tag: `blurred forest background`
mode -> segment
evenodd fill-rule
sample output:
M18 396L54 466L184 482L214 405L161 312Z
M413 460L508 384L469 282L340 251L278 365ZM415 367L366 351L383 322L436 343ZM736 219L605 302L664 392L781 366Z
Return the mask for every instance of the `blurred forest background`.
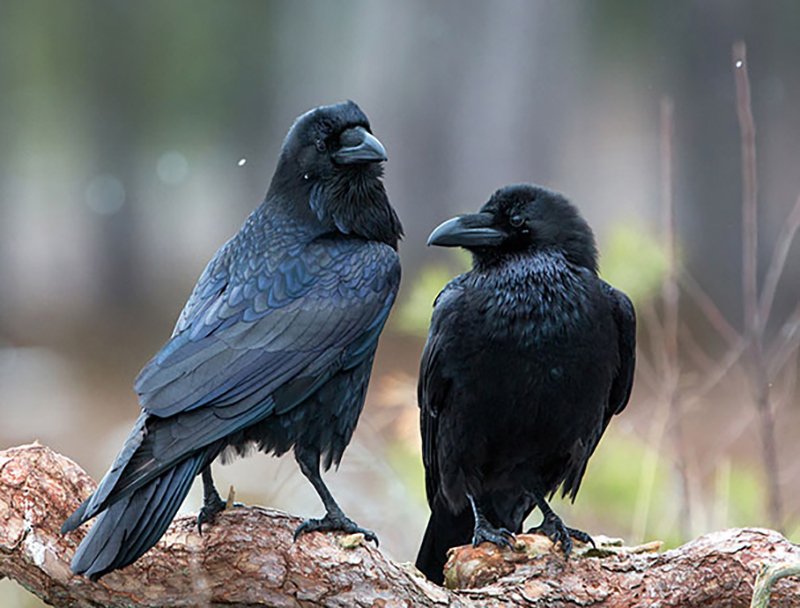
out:
M800 290L800 247L790 248L792 206L800 191L800 5L790 0L716 0L645 3L634 0L462 2L184 1L0 0L0 449L36 439L73 458L98 479L110 463L139 410L130 384L140 368L163 342L205 262L238 227L266 190L283 137L295 116L311 107L350 98L362 105L389 154L385 184L408 232L400 250L405 270L401 298L381 342L366 410L340 470L326 477L347 513L379 534L384 549L397 560L412 561L427 517L419 450L415 381L433 296L448 278L465 268L466 258L424 247L427 233L444 218L478 208L499 185L531 180L564 192L579 206L599 236L602 275L634 296L640 316L639 370L632 402L600 444L575 506L555 505L572 526L636 541L659 538L673 545L708 530L738 525L771 525L800 541L800 406L795 388ZM746 40L758 155L758 282L769 286L772 251L788 256L768 323L754 323L743 298L742 167L731 45ZM235 484L238 498L307 516L321 514L322 506L292 460L255 456L215 470L221 489ZM38 605L26 592L3 580L0 605ZM774 414L773 456L761 440ZM183 510L196 511L202 499L196 486ZM675 231L668 230L669 200L674 201Z

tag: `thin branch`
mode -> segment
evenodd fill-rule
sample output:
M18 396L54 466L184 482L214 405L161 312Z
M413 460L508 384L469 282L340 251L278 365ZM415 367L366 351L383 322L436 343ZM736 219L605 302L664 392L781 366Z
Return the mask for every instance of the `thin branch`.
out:
M794 206L787 219L782 226L780 233L777 238L770 263L762 290L759 308L759 314L764 326L768 323L777 287L785 266L790 249L800 225L800 196L798 196Z
M757 212L757 183L755 137L755 125L752 112L750 88L746 56L746 46L741 40L733 45L733 57L737 99L737 114L741 131L742 209L742 241L743 245L742 270L742 282L745 318L745 326L749 334L754 335L759 329L759 314L757 302L757 265L758 261L757 250L758 233Z
M634 510L631 527L631 534L636 541L640 542L644 540L652 504L658 465L669 417L669 408L663 399L657 399L650 420L647 438L647 444L650 449L646 451L642 460Z
M676 240L676 225L672 185L673 181L673 101L667 97L663 97L660 106L661 175L662 221L666 254L668 267L662 285L662 295L664 307L664 366L663 381L670 414L670 428L672 441L676 456L676 468L681 492L679 524L683 538L689 538L692 515L687 450L683 431L682 406L679 385L681 371L678 353L679 307L679 292L677 280L678 265Z
M800 575L800 562L792 562L788 563L763 565L756 580L753 596L750 604L751 608L768 608L770 604L770 597L774 585L779 579L794 576Z
M728 350L715 368L706 374L704 383L693 390L691 395L687 403L692 406L697 402L704 397L719 384L739 361L745 352L747 345L746 341L743 339Z
M769 380L763 353L763 325L758 305L757 282L758 255L757 250L757 190L756 171L755 126L752 112L745 42L738 41L733 46L733 59L737 98L737 113L739 120L741 135L742 167L742 224L743 252L742 285L745 315L745 323L749 357L748 371L756 407L759 412L763 464L768 486L768 508L772 524L780 529L783 521L783 510L778 473L779 469L775 433L774 413L770 398Z
M637 351L636 358L636 366L637 382L642 382L650 389L655 390L660 383L659 379L654 367L646 353Z
M678 357L678 332L679 292L677 282L677 254L674 204L672 192L672 154L673 120L673 101L666 97L661 100L660 114L661 148L661 176L662 222L667 262L667 271L662 286L662 296L664 304L664 332L667 370L672 376L670 384L677 385L677 377L680 373Z
M798 302L794 311L782 327L778 338L772 345L768 354L769 366L769 376L771 381L782 370L787 361L800 345L800 302Z
M664 327L652 301L645 301L637 305L637 316L642 319L642 325L647 333L652 350L653 364L654 369L659 375L663 374L667 364ZM663 388L663 382L659 381L660 388Z
M702 374L706 374L711 370L715 368L716 360L706 352L698 341L695 332L685 323L681 323L679 329L680 342L683 346L683 350L693 363L695 367L700 369Z
M740 332L732 325L710 297L686 269L683 269L679 276L680 283L687 295L689 295L701 311L712 327L725 339L729 346L733 346L740 342L741 338Z

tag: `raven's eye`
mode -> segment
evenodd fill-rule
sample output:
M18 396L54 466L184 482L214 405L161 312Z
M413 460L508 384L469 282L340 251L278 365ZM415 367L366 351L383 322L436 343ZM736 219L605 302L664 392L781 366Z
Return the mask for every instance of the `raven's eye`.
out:
M517 228L521 226L524 222L523 216L519 215L513 215L509 220L511 226Z
M315 142L315 145L318 152L324 152L326 149L326 145L325 141L321 139L317 139Z

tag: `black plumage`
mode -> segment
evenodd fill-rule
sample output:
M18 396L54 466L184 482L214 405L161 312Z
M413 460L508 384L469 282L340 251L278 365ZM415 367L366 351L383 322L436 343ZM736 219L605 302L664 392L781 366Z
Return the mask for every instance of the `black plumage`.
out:
M298 463L319 494L327 510L324 519L304 521L295 534L312 530L363 531L371 540L376 537L345 517L320 477L319 466L338 464L355 428L363 404L379 335L394 301L401 275L397 248L402 229L381 182L385 149L371 133L368 119L354 102L316 108L298 118L287 135L267 196L234 237L223 246L206 267L180 315L172 337L141 372L134 384L143 410L121 452L95 491L62 526L65 533L99 514L72 561L73 571L95 578L133 562L161 538L198 473L202 473L205 501L197 520L200 526L225 507L211 479L210 463L225 449L243 453L250 444L279 455L293 448Z
M499 189L477 214L461 216L444 223L431 234L428 244L465 247L473 253L473 269L451 281L437 297L427 342L422 358L418 390L427 496L432 513L417 557L417 567L434 581L441 582L448 547L486 541L502 545L522 529L523 521L535 506L543 513L543 522L536 530L546 533L569 554L573 538L590 541L588 534L566 527L545 501L559 489L574 500L590 457L612 417L623 410L630 396L635 360L635 314L630 299L598 277L594 237L587 223L563 196L537 186L519 185Z

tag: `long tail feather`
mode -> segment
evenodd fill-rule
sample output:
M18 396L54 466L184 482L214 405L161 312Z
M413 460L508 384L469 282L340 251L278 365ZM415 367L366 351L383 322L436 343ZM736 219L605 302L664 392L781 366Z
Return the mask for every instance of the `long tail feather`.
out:
M447 551L453 547L467 544L471 541L473 530L473 516L468 508L457 514L453 514L445 506L435 503L422 541L416 562L416 567L430 580L438 584L442 584L444 579L443 569L447 559Z
M163 535L190 489L193 479L208 461L208 454L202 452L183 461L129 495L115 502L99 516L96 522L78 548L71 563L72 570L77 574L84 574L94 581L112 570L124 567L137 559L153 546Z

